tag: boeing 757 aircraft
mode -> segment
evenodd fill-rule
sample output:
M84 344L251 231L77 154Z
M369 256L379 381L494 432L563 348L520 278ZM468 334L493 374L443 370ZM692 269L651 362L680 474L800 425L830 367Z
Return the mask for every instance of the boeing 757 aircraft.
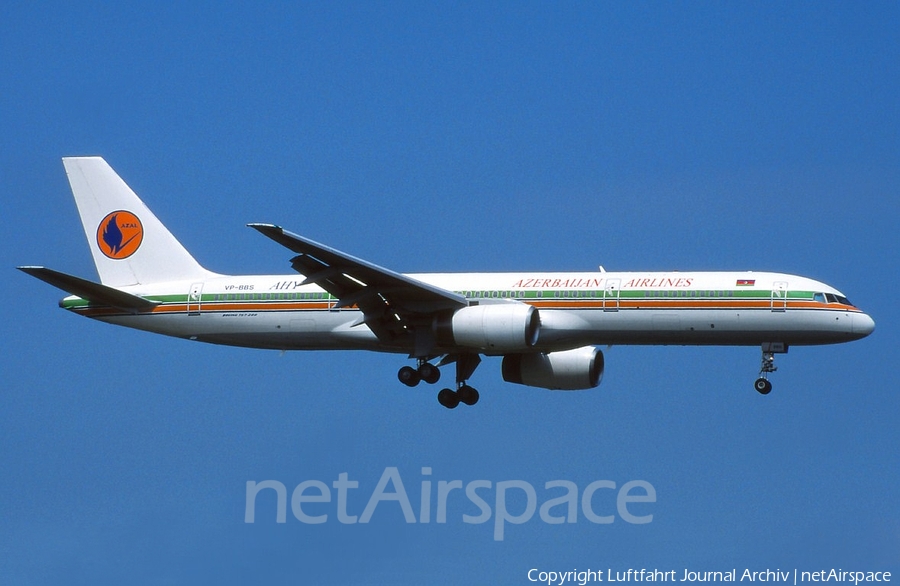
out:
M75 157L62 159L101 282L95 282L39 266L23 266L18 269L72 294L59 302L62 308L100 321L203 342L279 350L359 349L406 354L414 364L400 367L397 378L405 385L438 382L442 367L455 363L455 386L439 391L437 400L447 408L477 403L480 394L467 383L484 356L501 356L504 381L553 390L577 390L597 387L604 371L604 357L598 345L736 345L761 347L762 361L755 389L763 395L772 391L768 375L776 370L773 357L792 346L840 343L864 338L874 330L874 321L832 286L802 276L764 272L604 272L568 273L527 273L401 274L268 224L256 223L248 225L293 252L291 266L297 274L279 275L225 276L203 268L101 157Z

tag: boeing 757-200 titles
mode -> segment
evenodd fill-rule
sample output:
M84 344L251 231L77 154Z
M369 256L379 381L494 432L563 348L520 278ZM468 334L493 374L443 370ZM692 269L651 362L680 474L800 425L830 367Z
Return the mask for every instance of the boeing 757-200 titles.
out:
M555 390L576 390L597 387L605 367L600 345L736 345L761 347L763 361L754 389L765 395L773 388L767 376L775 370L774 355L788 351L789 346L839 343L863 338L874 330L874 321L833 287L805 277L770 272L663 272L521 273L401 274L291 233L276 225L255 223L248 225L293 252L291 264L297 275L227 276L205 270L101 157L76 157L63 160L101 283L38 266L18 267L23 271L70 293L59 305L75 313L114 324L210 343L280 350L360 349L407 354L414 364L401 367L397 378L408 386L439 381L442 366L455 364L455 386L439 391L437 400L447 408L477 403L480 394L467 383L483 356L502 356L502 376L508 382Z

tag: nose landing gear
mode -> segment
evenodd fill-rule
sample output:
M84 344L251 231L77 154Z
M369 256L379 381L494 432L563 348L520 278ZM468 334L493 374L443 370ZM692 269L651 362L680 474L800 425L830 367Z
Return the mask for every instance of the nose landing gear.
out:
M764 343L762 346L762 358L759 378L754 382L754 387L756 391L763 395L769 394L772 389L772 384L768 379L769 373L775 372L777 368L774 363L774 353L787 353L788 349L788 345L781 343Z

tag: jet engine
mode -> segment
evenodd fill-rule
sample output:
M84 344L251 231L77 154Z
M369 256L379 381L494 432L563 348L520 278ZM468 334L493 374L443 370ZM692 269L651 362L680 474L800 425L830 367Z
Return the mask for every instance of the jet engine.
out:
M538 311L534 307L521 303L499 303L465 307L437 320L436 329L438 341L443 345L454 345L473 349L486 354L502 354L507 352L524 351L534 346L537 342L540 330L540 320Z
M593 388L599 385L604 369L604 358L601 350L592 345L571 350L546 353L511 354L504 356L502 363L502 376L505 381L530 386L556 390L580 390Z

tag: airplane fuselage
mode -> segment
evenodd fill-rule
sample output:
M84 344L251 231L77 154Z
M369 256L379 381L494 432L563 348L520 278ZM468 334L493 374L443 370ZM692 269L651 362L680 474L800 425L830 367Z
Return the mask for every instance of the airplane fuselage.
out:
M523 303L538 309L541 325L535 351L555 351L589 345L757 345L774 342L790 345L811 345L843 342L862 338L872 331L873 321L834 288L809 278L779 273L757 272L601 272L593 273L518 273L412 274L408 277L463 295L471 305ZM360 349L410 353L409 345L385 346L366 325L356 307L338 307L339 300L315 285L304 285L300 275L273 275L269 276L221 276L202 281L155 284L152 290L142 287L122 288L130 293L161 302L151 310L135 313L94 305L73 296L60 305L75 312L107 322L173 336L212 343L283 350L318 349ZM439 353L453 350L436 348Z

